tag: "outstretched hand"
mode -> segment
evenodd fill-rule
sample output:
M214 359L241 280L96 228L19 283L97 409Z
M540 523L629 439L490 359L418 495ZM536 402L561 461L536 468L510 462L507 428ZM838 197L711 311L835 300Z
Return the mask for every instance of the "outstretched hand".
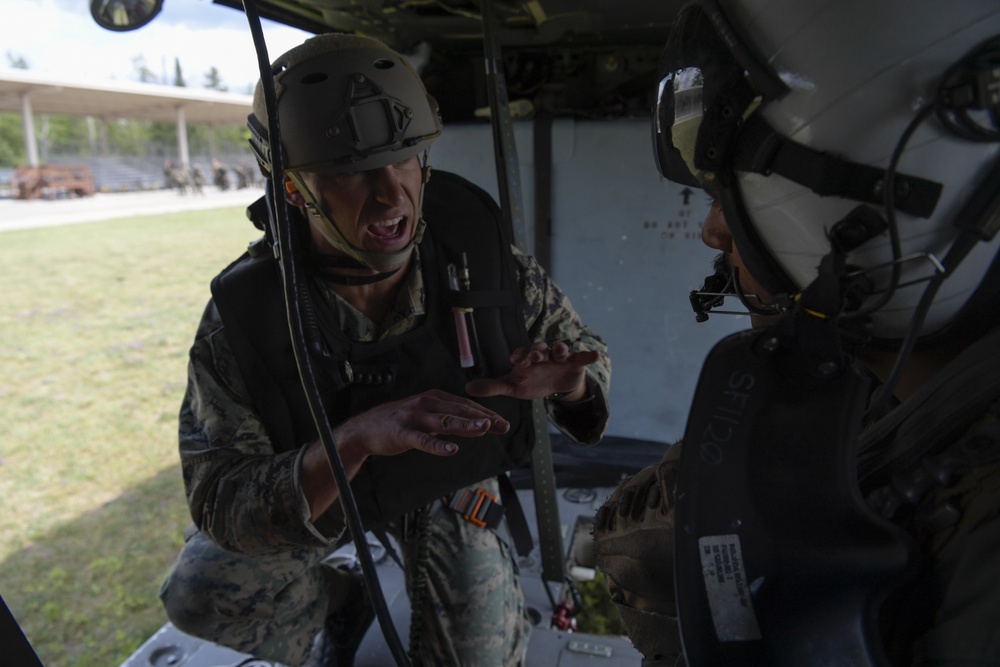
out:
M437 437L441 435L476 437L490 433L506 433L511 426L501 415L480 405L474 401L434 389L400 400L382 404L351 418L334 428L334 439L348 478L353 478L368 456L393 456L412 449L438 456L451 456L459 450L456 444ZM310 507L311 520L316 521L336 500L339 493L321 442L317 440L310 444L304 453L299 482Z
M465 437L478 437L488 432L505 433L511 425L500 415L471 400L439 390L433 389L404 399L379 405L346 421L336 428L336 439L341 452L351 451L362 456L391 456L413 449L440 456L447 456L456 453L458 448L454 443L435 437L439 435L451 435Z
M466 390L469 395L476 397L507 396L529 400L546 397L555 394L564 394L564 398L569 401L583 398L586 391L585 368L599 359L599 352L594 350L571 353L567 344L560 341L550 346L544 342L536 342L530 349L520 348L514 351L510 358L513 368L507 375L493 379L476 379L467 383Z

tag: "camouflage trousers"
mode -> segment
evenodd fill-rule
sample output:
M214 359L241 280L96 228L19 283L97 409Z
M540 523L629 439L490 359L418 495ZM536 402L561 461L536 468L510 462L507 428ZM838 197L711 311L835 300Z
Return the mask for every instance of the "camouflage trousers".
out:
M276 554L249 556L223 550L198 531L187 542L161 587L160 596L171 622L184 632L260 658L295 666L305 661L327 615L341 604L351 583L346 574L322 562L330 553L327 548L293 548ZM439 666L515 667L523 663L531 628L510 547L492 530L476 527L438 502L431 506L423 557L418 557L419 539L400 541L409 597L415 604L412 623L417 624L415 664ZM389 529L399 541L399 530Z

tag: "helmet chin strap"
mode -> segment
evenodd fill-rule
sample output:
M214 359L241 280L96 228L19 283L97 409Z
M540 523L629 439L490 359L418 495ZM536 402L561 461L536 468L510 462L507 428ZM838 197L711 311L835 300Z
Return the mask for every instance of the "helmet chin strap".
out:
M407 245L401 250L391 253L374 252L353 246L344 236L333 220L326 214L318 204L317 198L308 187L299 173L293 172L287 174L304 198L307 216L316 219L320 224L316 227L324 239L334 247L368 268L384 273L385 279L393 274L411 255L414 248L422 239L426 224L422 214L422 205L425 185L430 173L430 168L426 165L427 157L425 152L422 170L422 176L417 208L417 223L415 232Z

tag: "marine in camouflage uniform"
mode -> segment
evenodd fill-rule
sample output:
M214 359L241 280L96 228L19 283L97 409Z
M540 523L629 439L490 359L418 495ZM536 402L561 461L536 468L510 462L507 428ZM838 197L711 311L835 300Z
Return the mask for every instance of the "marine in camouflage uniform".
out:
M270 110L259 83L247 127L262 172L271 175L270 154L284 152L284 183L276 184L310 236L302 255L318 294L309 298L334 345L347 345L346 357L386 354L403 367L387 385L363 383L333 390L333 443L355 488L371 480L353 475L392 465L392 456L414 454L426 471L409 492L425 494L410 503L395 495L406 486L375 486L374 493L398 503L386 518L402 547L413 612L411 648L417 664L517 665L523 658L530 629L509 545L494 530L478 528L436 501L412 517L417 535L390 522L437 496L434 457L466 456L449 470L490 461L470 478L448 483L448 488L500 473L508 447L527 442L526 400L547 398L550 420L575 440L590 444L600 439L608 417L607 394L610 371L604 343L582 323L564 295L531 258L506 253L493 203L486 221L479 214L488 196L460 199L475 187L462 187L433 202L439 186L428 184L427 150L442 130L436 103L409 62L376 39L335 33L309 38L273 62L276 101ZM311 647L320 630L332 638L339 667L345 667L370 618L355 576L322 562L347 537L336 484L302 398L271 401L266 388L301 387L288 368L294 364L272 255L249 253L213 281L213 295L191 349L188 387L180 415L180 452L188 501L195 526L160 593L170 619L182 630L256 656L295 665L324 652ZM489 298L520 290L523 313L508 307L480 311L502 314L481 334L484 368L504 369L469 382L443 338L451 314L441 302L442 252L465 251ZM282 123L281 146L271 144L268 116L276 111ZM247 353L248 333L260 332L258 357ZM473 485L496 495L496 479ZM482 457L474 456L478 442L488 443ZM488 407L503 404L506 416ZM425 226L422 212L435 210ZM283 416L293 428L282 430Z
M346 527L338 507L323 516L322 531L310 521L308 506L299 489L297 474L302 450L277 454L251 404L215 308L207 308L190 355L189 382L180 417L180 451L189 504L199 531L192 533L160 592L171 621L184 631L253 655L296 666L304 661L328 614L339 607L350 593L350 578L322 561L345 535ZM429 518L419 537L404 539L397 524L390 528L402 549L416 627L411 644L419 644L418 662L430 665L518 665L524 659L530 628L510 546L500 533L475 526L437 502L421 511ZM565 406L554 400L545 401L551 421L576 441L590 444L600 439L607 419L610 366L604 342L579 319L565 294L531 257L515 252L529 338L533 341L568 341L572 350L599 350L601 358L585 370L590 397L582 407ZM321 283L322 296L352 340L368 343L409 332L424 319L422 274L418 249L391 313L380 327ZM475 484L499 498L496 478ZM417 558L420 545L426 545L426 556ZM231 455L218 457L219 448Z

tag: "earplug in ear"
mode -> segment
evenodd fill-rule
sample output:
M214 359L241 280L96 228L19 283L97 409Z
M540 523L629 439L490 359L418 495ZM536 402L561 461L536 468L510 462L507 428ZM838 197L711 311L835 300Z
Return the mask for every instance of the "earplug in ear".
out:
M289 179L285 180L285 189L288 194L293 194L299 192L294 182Z

